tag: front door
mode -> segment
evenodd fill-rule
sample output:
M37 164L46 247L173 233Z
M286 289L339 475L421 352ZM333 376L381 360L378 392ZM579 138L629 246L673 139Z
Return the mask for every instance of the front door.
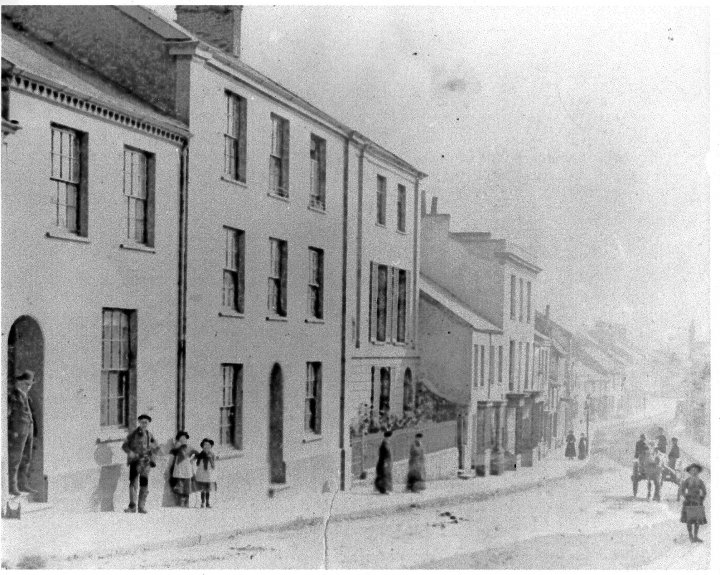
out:
M279 364L275 364L272 369L270 377L269 412L269 442L268 447L269 453L270 483L285 483L285 464L283 458L283 377L282 370Z
M34 372L34 385L30 388L29 399L33 413L34 427L33 446L28 476L29 486L37 492L33 500L43 502L47 501L47 495L45 487L43 463L44 411L43 398L44 379L43 375L44 365L44 340L41 328L35 320L28 316L22 316L15 321L10 330L8 341L7 388L10 393L14 388L14 377L27 370Z

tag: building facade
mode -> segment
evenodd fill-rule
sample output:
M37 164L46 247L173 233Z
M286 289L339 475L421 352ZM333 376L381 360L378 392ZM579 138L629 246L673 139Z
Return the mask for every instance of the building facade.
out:
M9 112L13 130L3 130L2 183L2 350L4 366L3 397L12 389L14 376L28 369L35 373L36 384L31 388L36 434L30 471L30 487L38 492L37 499L97 509L104 506L107 493L126 472L120 444L139 413L150 413L157 435L168 438L175 428L174 404L166 409L165 398L175 395L178 310L178 250L181 156L189 135L184 124L168 117L36 38L11 26L3 11L3 113ZM3 456L3 495L7 493L6 452Z

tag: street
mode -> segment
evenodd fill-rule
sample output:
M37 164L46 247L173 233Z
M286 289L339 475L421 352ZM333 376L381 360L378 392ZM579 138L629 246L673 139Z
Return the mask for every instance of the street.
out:
M480 502L440 508L433 507L360 520L336 521L297 530L238 537L201 546L136 553L132 555L59 562L47 567L78 568L337 568L554 569L710 568L710 526L701 529L702 544L690 544L684 525L679 522L681 504L676 501L677 486L666 482L660 503L632 497L630 477L635 431L626 429L598 438L589 461L575 463L566 478L553 481L545 486L506 496L495 497ZM639 495L646 494L644 481L640 486ZM709 473L703 476L709 486Z

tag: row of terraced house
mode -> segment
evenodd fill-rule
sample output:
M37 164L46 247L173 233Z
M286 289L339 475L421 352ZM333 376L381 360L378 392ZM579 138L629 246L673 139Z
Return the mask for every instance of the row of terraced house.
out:
M221 492L231 495L278 485L314 490L352 487L353 425L362 405L384 415L412 411L420 389L456 407L451 449L454 467L486 473L493 447L501 447L512 463L529 465L557 442L581 411L563 328L535 312L540 267L524 249L484 233L450 232L449 216L427 211L420 185L425 173L244 63L240 52L242 6L177 6L177 22L140 6L3 6L2 11L2 345L5 394L15 374L30 369L37 375L32 393L37 434L30 473L39 499L102 509L127 472L120 444L140 413L150 414L155 435L168 447L177 429L188 429L193 441L208 435L216 441ZM599 358L581 358L598 381L595 397L618 398L614 367L599 342ZM7 458L3 456L3 496L7 493ZM607 415L618 407L607 399Z

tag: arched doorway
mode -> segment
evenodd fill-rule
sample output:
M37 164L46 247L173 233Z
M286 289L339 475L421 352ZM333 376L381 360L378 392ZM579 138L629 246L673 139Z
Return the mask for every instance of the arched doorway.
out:
M14 376L28 370L34 372L34 383L29 392L29 398L33 412L34 426L33 447L28 476L29 487L38 492L33 500L43 502L48 500L44 478L43 460L44 414L44 338L40 327L36 320L29 316L22 316L15 321L10 330L8 341L7 388L9 392L14 389Z
M283 379L282 368L276 363L271 370L270 379L269 408L269 428L268 451L269 457L270 479L270 483L285 483L285 464L283 458Z

